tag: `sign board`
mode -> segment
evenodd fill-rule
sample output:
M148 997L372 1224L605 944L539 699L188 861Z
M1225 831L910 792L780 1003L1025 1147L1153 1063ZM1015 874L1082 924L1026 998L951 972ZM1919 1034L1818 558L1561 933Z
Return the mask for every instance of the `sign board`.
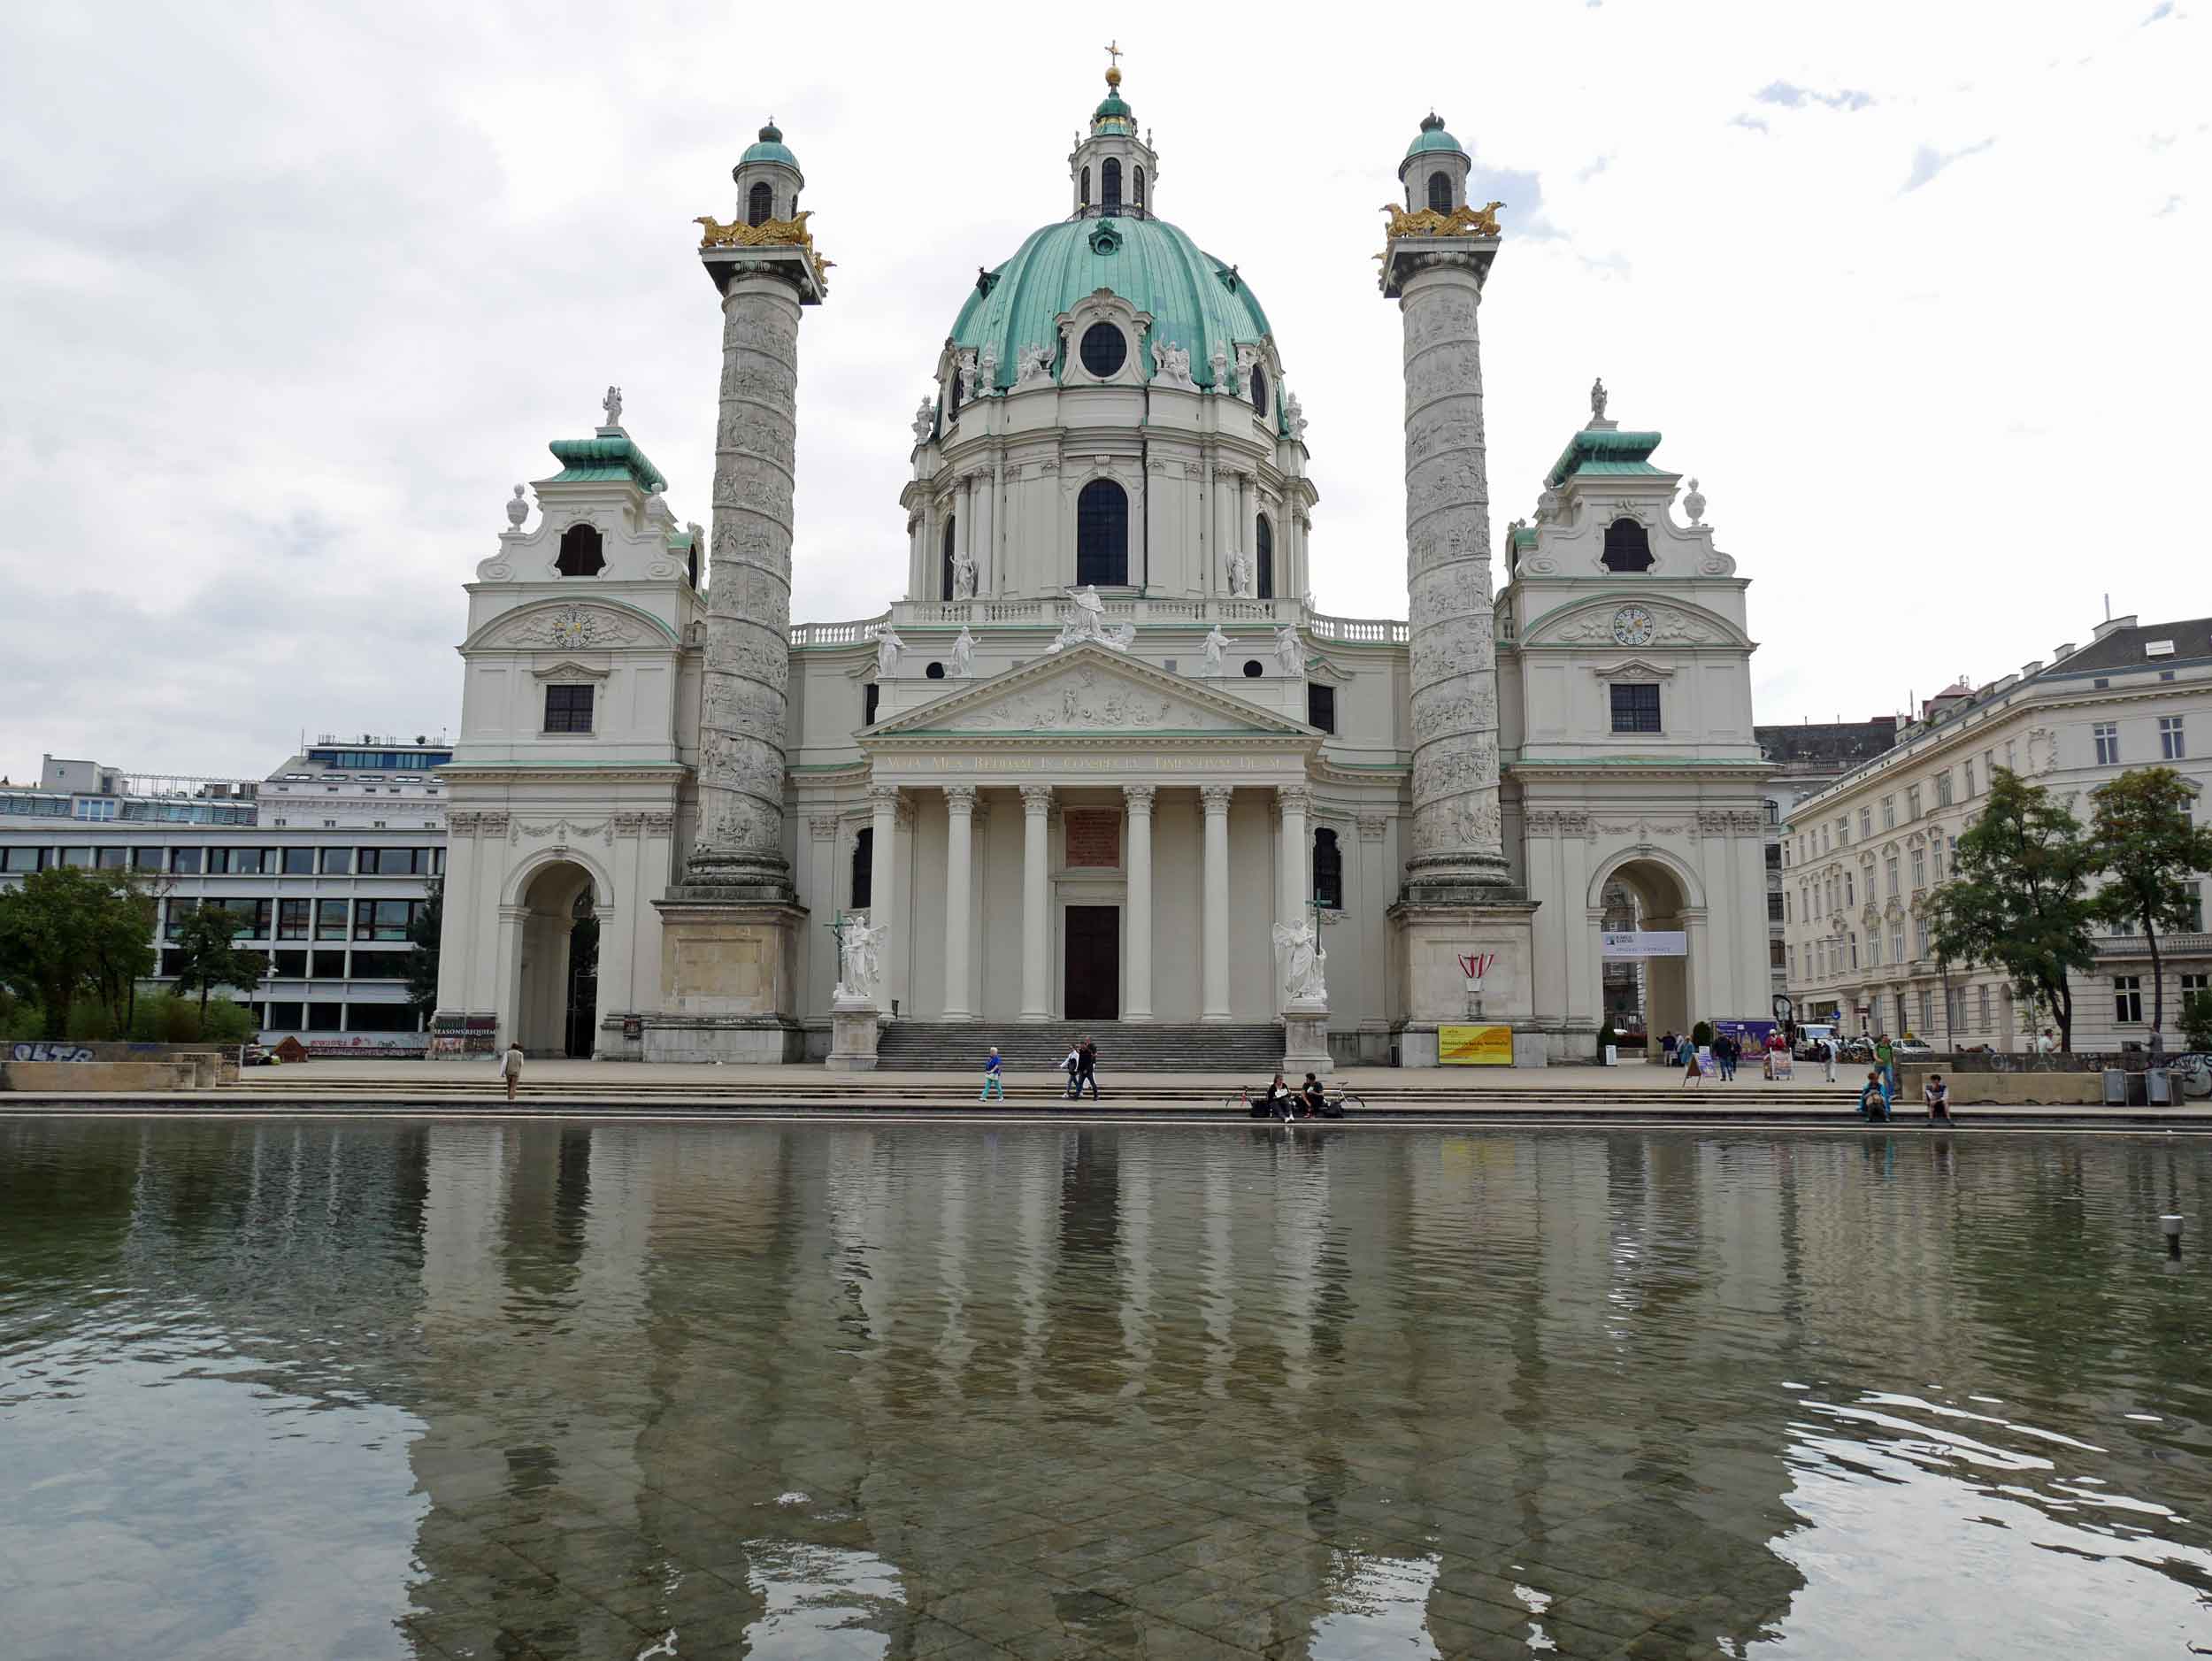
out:
M622 1037L628 1042L640 1042L642 1036L642 1018L637 1015L630 1015L623 1017L622 1027Z
M1769 1047L1769 1041L1777 1029L1777 1023L1770 1019L1721 1019L1716 1023L1717 1031L1735 1038L1746 1057L1754 1057Z
M1121 811L1115 809L1070 808L1064 811L1065 866L1070 869L1118 869L1120 863L1120 838Z
M1680 957L1686 956L1686 934L1685 931L1601 931L1601 957L1608 959L1630 959Z
M1449 1065L1513 1065L1512 1028L1503 1025L1444 1025L1438 1028L1440 1064Z
M427 1044L427 1054L430 1058L456 1059L490 1056L494 1051L496 1034L496 1016L488 1015L460 1015L443 1013L434 1015Z

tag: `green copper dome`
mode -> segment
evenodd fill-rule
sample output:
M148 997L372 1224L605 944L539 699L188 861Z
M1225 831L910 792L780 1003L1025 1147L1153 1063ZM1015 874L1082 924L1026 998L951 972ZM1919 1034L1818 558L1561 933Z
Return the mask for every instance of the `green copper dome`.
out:
M1113 217L1070 219L1041 228L971 294L951 331L955 349L996 348L996 388L1010 388L1018 375L1022 350L1042 345L1054 350L1056 379L1062 365L1055 319L1102 288L1154 317L1142 354L1142 369L1150 375L1152 342L1172 342L1189 352L1192 378L1203 387L1213 383L1211 356L1217 346L1233 364L1238 343L1257 344L1272 333L1251 288L1227 264L1201 250L1179 227L1155 218Z
M1463 147L1444 127L1441 118L1432 112L1420 123L1420 131L1409 147L1406 156L1409 160L1425 153L1441 151L1465 154Z
M741 166L757 162L779 163L798 170L797 157L782 143L783 134L772 119L759 130L758 141L744 152L738 165Z

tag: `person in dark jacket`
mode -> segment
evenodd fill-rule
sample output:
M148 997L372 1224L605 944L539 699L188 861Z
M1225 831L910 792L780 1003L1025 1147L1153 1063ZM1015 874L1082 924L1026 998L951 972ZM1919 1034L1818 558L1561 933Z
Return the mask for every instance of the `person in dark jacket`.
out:
M1079 1100L1084 1084L1088 1083L1093 1100L1099 1099L1099 1092L1095 1073L1097 1059L1097 1047L1089 1036L1086 1035L1079 1045L1077 1052L1079 1065L1075 1096Z

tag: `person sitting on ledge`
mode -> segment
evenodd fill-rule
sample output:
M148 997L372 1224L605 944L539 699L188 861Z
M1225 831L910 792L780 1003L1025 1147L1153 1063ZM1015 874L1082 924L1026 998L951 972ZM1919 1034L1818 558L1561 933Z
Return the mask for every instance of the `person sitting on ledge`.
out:
M1859 1101L1859 1112L1870 1122L1890 1119L1890 1103L1886 1073L1878 1067L1870 1071Z
M1952 1122L1948 1109L1948 1086L1939 1073L1930 1074L1924 1085L1924 1101L1931 1120L1947 1123Z
M1249 1117L1256 1119L1276 1118L1289 1119L1293 1113L1294 1095L1279 1071L1259 1099L1255 1099L1248 1090L1241 1092L1241 1098L1247 1104Z
M1325 1090L1315 1073L1309 1072L1305 1076L1301 1093L1300 1112L1302 1117L1318 1117L1325 1106Z

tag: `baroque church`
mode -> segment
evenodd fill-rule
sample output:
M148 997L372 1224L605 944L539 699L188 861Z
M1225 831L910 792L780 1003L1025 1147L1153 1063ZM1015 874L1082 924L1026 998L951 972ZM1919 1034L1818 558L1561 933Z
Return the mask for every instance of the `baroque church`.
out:
M1632 961L1635 999L1651 1030L1770 1012L1764 822L1749 688L1745 580L1715 542L1696 485L1654 463L1661 435L1607 419L1603 387L1538 486L1533 516L1493 532L1478 322L1507 206L1468 201L1471 156L1432 114L1398 163L1378 284L1402 318L1408 619L1345 619L1316 610L1316 569L1374 551L1329 548L1294 367L1247 273L1163 218L1159 164L1114 71L1068 162L1064 209L965 289L913 420L901 598L867 619L791 621L796 364L803 329L837 327L798 158L772 124L736 164L733 218L703 217L699 257L721 307L723 358L709 527L678 519L611 388L595 432L550 444L558 469L507 504L510 526L469 584L462 725L453 759L436 1054L519 1040L532 1054L896 1066L1090 1030L1110 1059L1188 1053L1286 1063L1438 1065L1478 1027L1491 1057L1525 1065L1592 1059L1611 958Z

